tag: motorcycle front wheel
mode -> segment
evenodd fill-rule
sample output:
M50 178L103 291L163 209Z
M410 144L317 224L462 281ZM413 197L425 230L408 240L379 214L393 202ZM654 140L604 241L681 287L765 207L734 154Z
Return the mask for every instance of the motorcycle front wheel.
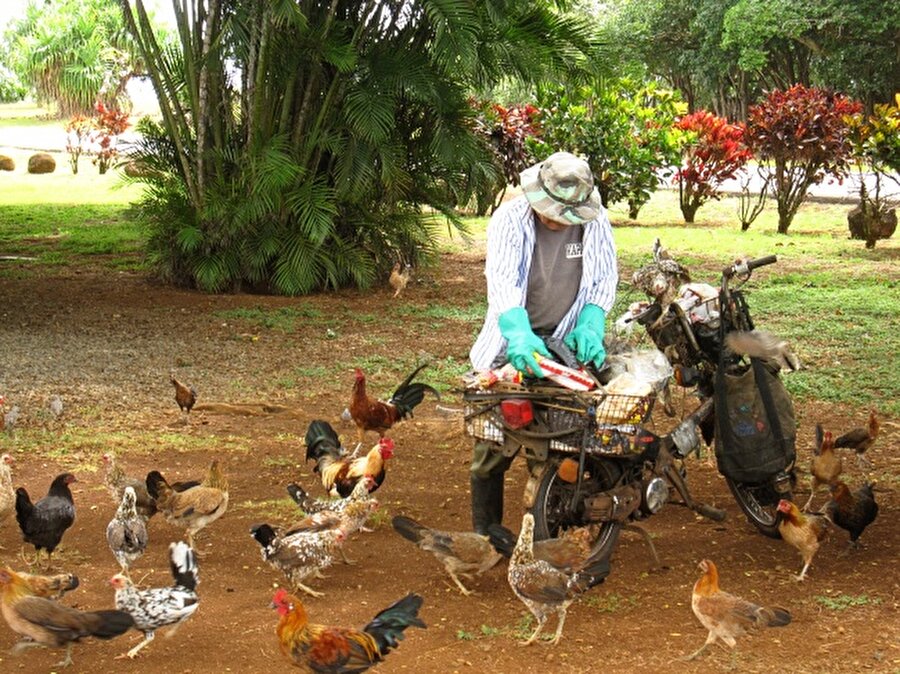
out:
M781 493L775 490L771 483L753 485L735 481L725 476L726 482L738 505L750 523L763 534L771 538L781 538L778 528L777 511L777 504L780 499L792 500L792 492Z
M542 467L539 477L533 505L530 510L535 520L534 539L540 540L558 536L561 530L577 526L598 525L599 531L592 546L592 556L608 556L613 551L623 524L616 522L591 523L584 520L582 507L575 508L574 514L570 506L575 492L575 485L562 480L558 474L560 459L552 456ZM590 489L584 484L582 496L614 487L622 471L612 462L594 462L591 467L593 472Z

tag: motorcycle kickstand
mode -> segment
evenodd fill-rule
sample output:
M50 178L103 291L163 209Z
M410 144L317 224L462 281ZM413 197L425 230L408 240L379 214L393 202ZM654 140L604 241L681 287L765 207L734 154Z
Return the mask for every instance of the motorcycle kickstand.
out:
M695 502L690 495L688 488L681 475L672 464L667 464L664 470L665 476L676 489L683 500L686 507L706 518L718 522L723 521L726 517L726 511L704 504Z
M649 533L642 527L633 523L628 523L623 525L624 530L638 533L642 537L649 548L650 552L653 557L653 565L650 570L662 569L662 564L654 544Z

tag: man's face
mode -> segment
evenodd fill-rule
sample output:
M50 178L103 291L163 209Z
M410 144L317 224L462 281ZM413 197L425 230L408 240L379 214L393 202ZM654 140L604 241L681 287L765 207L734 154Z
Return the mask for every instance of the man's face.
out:
M568 227L567 223L563 223L550 219L535 211L535 213L539 221L545 226L552 231L560 231Z

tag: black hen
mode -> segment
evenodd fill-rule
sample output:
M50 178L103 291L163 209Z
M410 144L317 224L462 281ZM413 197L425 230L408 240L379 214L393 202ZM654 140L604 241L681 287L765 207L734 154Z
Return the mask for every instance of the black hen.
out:
M852 493L843 481L838 481L831 487L832 499L826 506L826 513L833 523L849 532L851 547L858 547L858 539L866 528L876 519L879 509L874 497L873 484L867 483Z
M26 489L21 487L16 490L16 518L23 535L24 542L32 544L37 552L35 563L39 558L41 550L47 550L48 562L54 550L60 543L64 533L75 521L75 507L69 485L78 480L70 473L62 473L54 479L46 496L33 505Z

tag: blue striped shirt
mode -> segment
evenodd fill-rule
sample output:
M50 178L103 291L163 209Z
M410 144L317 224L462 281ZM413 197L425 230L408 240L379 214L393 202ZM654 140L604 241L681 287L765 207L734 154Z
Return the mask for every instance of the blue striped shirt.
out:
M507 310L517 306L525 306L527 286L535 239L535 218L529 202L523 195L501 205L493 215L488 226L486 266L488 309L484 324L470 352L470 359L474 370L488 369L505 346L505 340L499 331L498 317ZM597 218L584 224L583 241L582 278L574 302L554 331L553 336L562 338L574 328L581 309L588 303L596 304L608 312L613 305L618 277L615 245L606 211L602 208Z

